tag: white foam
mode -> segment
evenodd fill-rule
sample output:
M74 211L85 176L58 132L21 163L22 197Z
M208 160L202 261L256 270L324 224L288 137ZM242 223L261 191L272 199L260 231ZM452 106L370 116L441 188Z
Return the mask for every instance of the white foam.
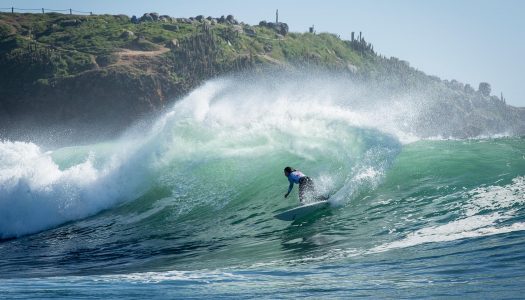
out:
M478 187L466 193L464 197L471 199L464 208L466 216L472 216L484 211L492 211L506 209L523 205L525 204L525 177L520 176L513 179L512 183L502 186L495 185L486 187Z
M368 249L360 248L333 249L320 256L309 256L287 261L288 263L297 264L312 262L325 262L331 260L337 260L352 257L375 254L397 249L402 249L432 243L448 242L465 239L490 236L519 231L525 231L525 222L516 222L507 225L514 217L516 212L514 208L518 208L525 204L525 177L519 176L512 180L512 183L502 186L479 187L469 191L457 193L460 199L462 193L467 202L462 208L463 212L460 218L445 224L425 227L408 233L402 239L384 243ZM281 265L283 261L279 260L252 265L255 267Z
M43 153L36 144L3 142L0 146L0 237L17 236L42 230L73 220L86 217L125 201L135 199L150 185L149 173L177 161L177 166L189 166L209 161L231 159L251 159L254 163L259 157L279 153L286 157L295 157L306 162L314 162L321 157L332 159L332 164L342 166L345 178L337 202L341 203L361 185L374 186L382 178L385 169L395 153L388 154L388 148L400 149L399 141L415 141L406 119L417 116L419 105L413 105L413 99L397 98L388 99L389 106L378 106L373 104L384 103L384 99L370 99L364 97L366 89L343 80L319 79L277 81L264 79L252 83L229 79L209 81L175 104L173 109L162 116L147 130L130 131L124 138L112 142L103 164L97 164L97 154L74 166L61 170L48 153ZM184 205L186 211L196 204L213 205L205 201L215 200L217 207L223 206L229 197L235 184L227 186L215 181L214 190L195 193L192 204ZM182 169L179 177L174 177L171 184L176 185L186 181L192 184L187 189L198 188L199 179L183 181L187 171ZM354 161L356 157L361 157L362 163ZM323 179L322 184L329 183L330 179ZM181 200L174 197L173 202ZM283 160L283 166L289 163Z
M182 271L172 270L174 271L156 272L148 272L112 275L103 275L97 276L97 279L103 281L120 281L144 283L156 283L168 281L185 281L189 280L198 282L209 283L216 281L232 280L239 281L246 280L246 277L239 274L217 270Z
M110 207L121 201L131 198L137 194L137 190L142 180L137 173L129 172L129 169L145 170L144 166L140 169L140 163L132 162L124 155L125 151L117 151L114 156L101 168L95 168L93 163L94 155L87 156L84 162L72 166L62 171L54 161L49 152L43 153L38 146L31 143L13 142L8 141L0 143L0 237L4 238L18 236L46 229L68 221L74 220L88 216Z
M508 226L497 226L497 222L510 217L497 213L489 215L483 215L473 216L451 222L443 225L424 228L408 234L406 237L400 240L378 246L373 248L367 252L374 253L382 252L394 249L411 247L427 243L447 242L461 239L487 236L517 231L525 230L525 223L518 222Z

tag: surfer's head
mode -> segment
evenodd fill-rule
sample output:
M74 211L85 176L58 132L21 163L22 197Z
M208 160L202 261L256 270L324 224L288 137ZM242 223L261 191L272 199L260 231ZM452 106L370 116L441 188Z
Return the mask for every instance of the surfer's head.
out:
M288 178L289 175L293 170L291 167L288 166L284 168L284 172L285 176L287 176Z

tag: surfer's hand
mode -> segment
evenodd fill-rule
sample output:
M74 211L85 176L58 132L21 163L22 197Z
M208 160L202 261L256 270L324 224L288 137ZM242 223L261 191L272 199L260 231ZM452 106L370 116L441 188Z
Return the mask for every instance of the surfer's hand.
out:
M286 198L287 198L289 194L287 193L283 196Z

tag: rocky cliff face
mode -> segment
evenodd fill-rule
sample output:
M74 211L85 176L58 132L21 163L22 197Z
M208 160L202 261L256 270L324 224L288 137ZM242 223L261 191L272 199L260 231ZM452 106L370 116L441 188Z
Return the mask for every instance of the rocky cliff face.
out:
M355 81L365 82L371 86L378 84L393 94L432 90L423 97L436 98L426 117L419 120L422 136L435 136L435 123L446 123L440 135L463 137L486 133L511 131L520 134L525 132L525 114L523 110L510 107L493 97L466 88L455 82L445 82L415 70L406 63L395 58L386 58L375 55L372 45L363 40L344 41L331 34L289 33L287 24L262 22L260 26L251 26L238 21L232 16L217 18L199 16L195 18L179 19L149 13L140 18L123 16L71 16L56 14L2 14L0 20L0 138L29 140L49 145L89 142L113 137L138 120L161 111L176 100L208 79L227 74L250 71L261 72L266 69L294 72L321 70L336 73Z

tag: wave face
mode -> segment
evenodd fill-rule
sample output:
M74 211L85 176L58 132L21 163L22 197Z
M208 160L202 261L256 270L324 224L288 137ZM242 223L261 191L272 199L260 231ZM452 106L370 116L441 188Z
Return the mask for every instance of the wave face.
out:
M280 279L254 270L280 270L296 281L295 272L306 272L322 279L327 286L338 285L322 266L347 269L360 266L351 276L373 276L379 267L385 275L402 276L387 261L404 266L407 275L420 276L423 269L432 269L428 279L477 263L499 263L505 276L516 272L494 257L500 256L515 262L524 261L515 248L525 246L525 173L525 141L515 137L460 140L420 139L412 121L427 113L421 109L421 100L404 97L393 99L367 98L366 88L342 80L302 78L295 81L222 79L209 82L178 102L150 126L133 128L122 138L107 143L43 151L36 144L5 141L0 144L0 231L1 277L96 276L94 280L154 280L208 282L230 278L240 290L259 274L278 288ZM281 169L289 164L312 177L321 194L330 194L331 209L292 224L273 219L274 213L298 204L296 190L287 200L283 197L288 185ZM230 270L211 274L199 270ZM483 278L490 267L477 274Z
M282 194L282 178L277 176L286 164L297 165L320 179L318 183L321 192L342 190L336 201L346 201L351 198L357 179L362 178L375 183L401 147L395 135L379 131L378 124L385 128L393 128L396 133L403 133L392 126L392 117L384 112L355 111L348 106L356 103L359 95L355 87L343 87L351 98L341 98L342 83L326 81L312 82L309 88L304 87L305 82L278 84L274 81L248 82L243 86L232 80L219 80L208 83L181 101L148 129L136 128L121 139L107 144L65 148L50 152L43 152L36 144L4 141L0 146L1 168L0 186L3 192L0 201L1 208L0 237L7 238L37 232L66 222L84 218L120 203L134 200L156 186L169 190L180 211L189 211L198 206L219 208L233 201L240 187L248 187L255 192L266 193L270 190ZM265 181L259 181L262 175Z

